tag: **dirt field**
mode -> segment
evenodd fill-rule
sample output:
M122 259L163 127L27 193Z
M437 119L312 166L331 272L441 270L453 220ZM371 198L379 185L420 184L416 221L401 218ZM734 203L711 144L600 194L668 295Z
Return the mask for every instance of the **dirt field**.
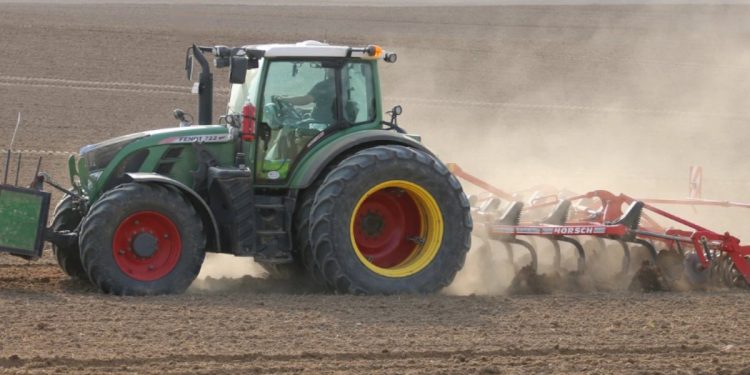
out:
M711 198L750 201L750 164L744 146L749 142L750 54L748 47L750 6L638 6L313 7L182 4L178 1L168 4L0 4L0 145L9 141L18 111L25 118L14 148L29 150L28 159L44 154L44 169L65 181L65 156L83 145L130 132L173 126L172 109L179 107L195 112L195 103L182 69L185 49L190 43L228 44L315 39L347 44L379 43L399 53L399 62L381 69L386 104L404 104L403 127L419 134L445 161L455 161L512 191L543 182L578 190L608 188L637 196L682 197L687 193L687 166L700 163L706 170L704 194ZM205 281L185 295L153 298L121 298L101 295L84 284L67 280L48 257L31 264L0 254L0 373L520 373L750 373L749 298L745 291L640 294L624 292L513 296L506 295L357 297L303 293L286 285L246 278L225 282ZM715 229L747 235L746 211L678 210ZM477 270L467 269L461 277L470 277ZM28 180L30 163L21 178Z

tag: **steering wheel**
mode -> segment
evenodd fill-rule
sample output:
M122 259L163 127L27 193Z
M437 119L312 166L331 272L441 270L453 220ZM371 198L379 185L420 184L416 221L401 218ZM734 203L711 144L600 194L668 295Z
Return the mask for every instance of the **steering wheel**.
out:
M285 117L295 123L303 120L303 114L291 103L285 100L279 96L272 96L272 101L278 106L279 110L280 117Z

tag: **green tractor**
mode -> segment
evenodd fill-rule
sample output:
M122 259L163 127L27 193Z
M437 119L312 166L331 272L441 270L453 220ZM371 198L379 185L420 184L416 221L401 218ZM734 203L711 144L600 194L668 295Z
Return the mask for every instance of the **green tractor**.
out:
M194 126L190 115L175 109L181 127L127 135L81 148L78 159L69 158L70 190L39 175L35 190L2 185L0 191L0 250L32 258L42 254L43 240L50 241L61 268L72 277L88 280L104 292L125 295L180 293L193 283L208 251L252 258L270 271L306 275L305 279L339 293L378 294L435 292L449 284L464 263L472 227L469 203L458 181L417 136L407 134L396 122L402 108L394 107L387 122L383 120L377 61L395 62L397 56L373 45L361 49L309 41L295 44L250 45L236 48L191 46L186 53L186 70L191 81L195 63L202 68L192 90L199 95L198 122ZM216 68L228 67L231 86L227 111L216 124L212 115L213 77L206 55L212 55ZM66 192L54 211L51 227L45 228L50 194L40 190L43 181Z

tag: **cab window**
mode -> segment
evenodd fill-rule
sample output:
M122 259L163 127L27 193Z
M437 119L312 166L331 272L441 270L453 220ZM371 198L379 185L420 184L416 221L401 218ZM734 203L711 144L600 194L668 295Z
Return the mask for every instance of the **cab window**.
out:
M261 141L257 150L256 178L270 182L285 180L292 165L300 152L313 137L337 122L337 107L335 69L326 66L320 61L289 62L285 61L274 61L269 65L262 97L263 106L260 121L269 128L270 135Z
M371 64L364 62L350 62L345 64L342 71L343 93L344 106L343 115L346 122L354 125L374 121L376 113L373 82L373 77Z

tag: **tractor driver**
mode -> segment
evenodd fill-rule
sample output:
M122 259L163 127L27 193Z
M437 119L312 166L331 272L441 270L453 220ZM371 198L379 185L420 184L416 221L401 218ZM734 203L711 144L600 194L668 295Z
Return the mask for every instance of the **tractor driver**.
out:
M333 69L325 69L325 76L323 80L314 85L306 95L294 97L280 97L275 99L297 106L301 106L313 103L315 104L310 117L318 123L332 124L335 119L335 104L336 100L335 77Z

